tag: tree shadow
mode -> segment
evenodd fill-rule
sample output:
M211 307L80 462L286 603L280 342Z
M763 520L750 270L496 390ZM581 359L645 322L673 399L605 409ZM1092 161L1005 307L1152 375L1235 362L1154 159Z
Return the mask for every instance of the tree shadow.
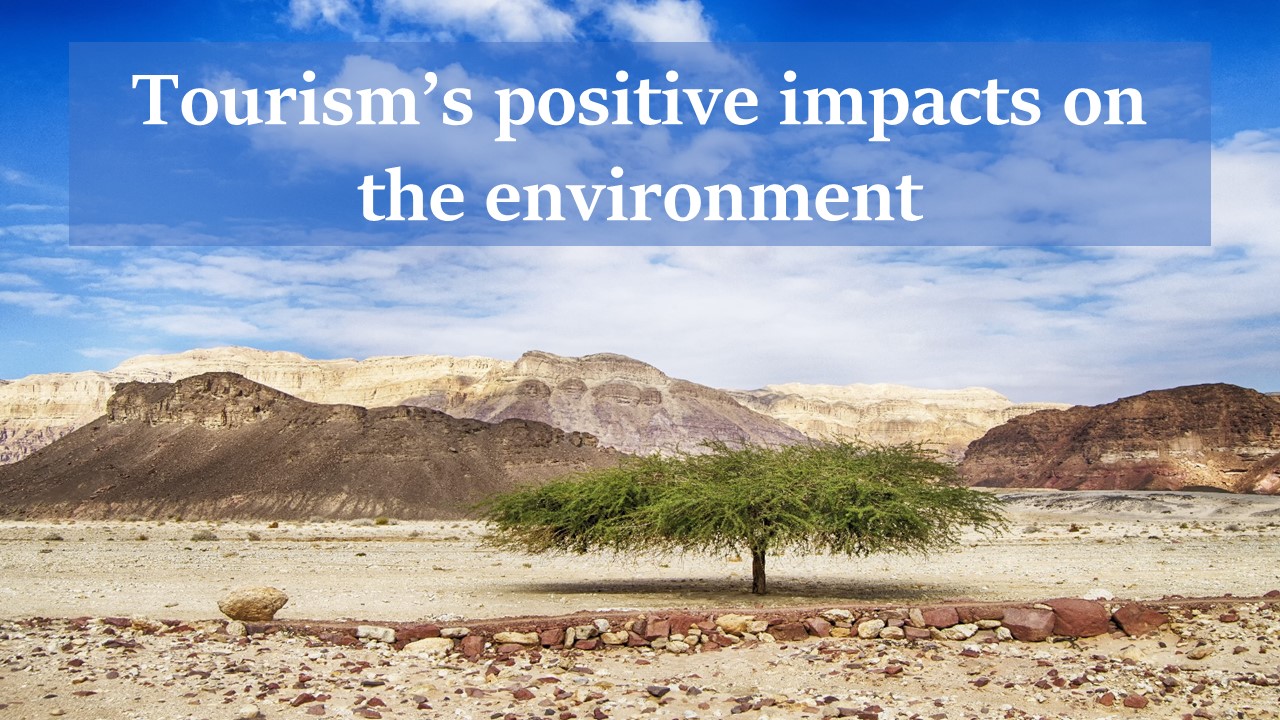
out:
M570 579L551 582L519 582L511 584L513 589L533 593L568 595L606 595L633 596L647 603L668 602L675 605L692 603L707 604L753 601L771 604L786 604L790 601L810 603L819 600L838 602L924 602L973 595L977 589L972 586L948 583L917 584L832 578L810 579L783 576L769 579L769 595L762 596L750 594L750 578L731 578L721 577L665 579L649 578Z

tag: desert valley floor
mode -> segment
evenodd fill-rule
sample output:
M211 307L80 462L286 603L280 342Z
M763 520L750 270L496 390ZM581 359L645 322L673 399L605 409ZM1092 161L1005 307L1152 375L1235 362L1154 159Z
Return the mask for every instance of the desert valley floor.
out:
M1034 601L1104 590L1120 598L1259 596L1280 586L1280 498L1207 493L1011 492L1010 531L996 539L972 538L955 551L926 557L778 557L770 562L772 594L763 599L748 595L750 563L723 557L524 556L481 545L482 525L465 522L289 522L168 522L8 521L0 524L0 718L469 717L481 718L574 717L820 717L929 718L1280 717L1280 690L1265 679L1280 674L1280 606L1240 600L1238 624L1187 621L1143 639L1106 636L1069 642L975 645L833 638L677 656L644 648L587 653L549 650L518 658L511 667L407 655L385 647L337 648L282 634L235 640L219 633L127 638L122 651L105 625L66 623L67 618L116 616L183 619L195 627L221 628L216 600L234 586L266 584L283 588L291 598L280 620L443 621L627 609L828 607L880 602L923 604L951 599ZM1185 659L1189 641L1213 646L1216 652L1194 662ZM1120 700L1139 695L1154 699L1148 707L1125 707ZM1080 687L1052 684L1059 677L1092 678ZM1235 681L1253 672L1263 685Z
M495 550L482 545L483 525L467 522L334 521L281 523L274 529L265 522L190 522L8 521L0 523L0 617L114 615L193 619L218 617L216 600L236 585L269 585L282 588L291 598L280 618L414 620L453 616L470 618L559 614L581 610L800 605L873 601L928 602L948 599L1033 600L1105 590L1119 597L1257 595L1280 587L1280 498L1206 493L1024 491L1010 494L1010 529L1000 537L972 536L961 548L924 557L881 555L863 559L821 556L770 558L771 593L765 601L749 595L750 563L739 557L574 555L528 556ZM206 532L218 539L192 540Z

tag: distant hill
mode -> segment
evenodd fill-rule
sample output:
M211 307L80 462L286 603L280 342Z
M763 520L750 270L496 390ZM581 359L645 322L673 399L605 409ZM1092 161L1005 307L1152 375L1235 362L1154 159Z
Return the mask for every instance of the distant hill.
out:
M793 383L767 386L759 390L732 392L733 396L749 408L776 418L814 438L851 438L877 443L923 442L957 461L962 457L967 446L990 429L1014 417L1044 409L1062 409L1070 406L1063 404L1041 403L1016 404L994 390L978 387L949 390L928 389L889 384L817 385Z
M959 471L971 484L1001 487L1038 487L1068 489L1209 489L1266 494L1280 494L1280 403L1260 392L1226 384L1208 384L1153 391L1099 406L1041 411L1012 419L971 443Z
M0 514L35 516L182 518L269 518L274 519L387 517L429 519L466 517L476 503L497 492L573 471L616 464L619 454L599 447L591 434L567 433L539 422L512 419L495 424L455 418L426 408L400 407L369 409L351 405L326 405L307 402L231 373L208 373L170 383L125 383L109 398L106 414L17 463L0 466Z
M491 422L512 418L538 420L559 428L592 433L605 446L635 453L696 449L704 439L779 444L839 436L886 443L926 442L958 459L967 443L1011 417L1053 405L1014 403L988 389L934 390L892 385L771 385L759 390L726 391L671 377L653 366L622 355L603 353L571 358L533 350L512 361L489 358L434 355L317 360L294 353L225 347L131 358L110 371L34 375L0 385L0 463L13 462L103 415L113 386L129 381L168 382L207 372L230 372L311 402L380 407L409 404Z

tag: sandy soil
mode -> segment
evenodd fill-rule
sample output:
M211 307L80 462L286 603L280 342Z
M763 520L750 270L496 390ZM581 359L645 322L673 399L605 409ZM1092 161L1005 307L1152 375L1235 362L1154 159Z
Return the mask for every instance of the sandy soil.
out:
M11 522L0 524L0 718L137 719L361 717L540 718L720 718L856 717L883 720L986 718L1280 718L1280 608L1260 603L1230 603L1239 619L1221 623L1217 610L1178 618L1156 635L1134 640L1120 634L1072 642L968 644L959 642L832 639L733 648L684 656L645 648L589 652L547 650L516 656L509 665L417 656L371 641L362 647L333 647L302 636L227 637L215 600L234 586L264 584L282 587L292 598L279 618L395 620L445 620L640 608L765 606L746 592L749 564L725 557L530 557L494 551L479 543L483 528L471 523L231 523L165 522ZM1034 600L1106 590L1120 597L1257 595L1280 586L1280 498L1187 494L1029 492L1012 495L1010 532L994 540L974 537L954 552L919 558L780 557L772 560L770 606L844 606L865 601L920 602L953 598ZM190 625L164 633L59 619L89 616L176 618Z
M258 523L134 522L83 522L0 522L0 617L142 616L187 619L218 617L216 600L235 586L269 585L281 588L292 598L280 618L413 620L559 614L583 610L758 606L767 602L748 593L750 564L737 557L526 556L495 551L480 543L484 528L474 523L409 522L378 526L369 522ZM959 549L922 558L885 555L866 558L782 556L770 559L771 606L814 605L868 601L920 602L948 599L1033 600L1105 590L1119 597L1257 595L1280 587L1280 498L1207 494L1025 492L1011 496L1009 532L997 538L972 537ZM213 533L217 540L192 540L201 532Z

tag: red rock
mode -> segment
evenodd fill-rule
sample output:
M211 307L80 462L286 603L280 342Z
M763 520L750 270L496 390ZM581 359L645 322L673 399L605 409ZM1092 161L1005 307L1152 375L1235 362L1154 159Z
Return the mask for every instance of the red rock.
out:
M960 623L975 623L979 620L1002 620L1005 608L997 605L975 605L973 606L959 606L955 607Z
M645 639L651 641L660 638L664 638L671 634L671 627L669 621L665 620L651 620L647 622L642 634Z
M482 636L474 634L470 634L461 639L459 649L463 656L470 660L474 661L480 657L484 652L485 641Z
M901 673L903 669L900 665L889 665L884 668L884 673L889 676L893 676Z
M917 628L906 626L903 630L906 638L914 640L926 640L931 638L931 634L929 630L925 628Z
M316 716L322 716L326 714L326 708L322 703L317 705L313 705L307 708L306 714Z
M1239 618L1238 614L1232 612L1221 614L1218 618L1220 622L1227 623L1233 623L1238 622Z
M359 708L352 712L357 717L364 718L370 720L377 720L383 717L382 714L374 710L367 708Z
M599 648L602 642L597 638L590 639L577 641L574 645L574 647L580 650L589 651L595 650Z
M524 701L533 699L535 695L530 689L521 687L511 693L514 699Z
M810 634L820 637L829 637L832 625L824 619L815 617L804 620L803 624Z
M1265 593L1262 597L1269 598L1280 598L1280 588L1275 590L1271 590Z
M643 635L633 631L629 631L628 634L627 646L632 647L640 647L649 645L649 641L644 638Z
M715 622L709 619L703 619L697 623L697 627L705 634L711 633L717 630L718 627Z
M540 644L545 647L553 647L563 645L565 638L565 628L550 628L540 631Z
M1056 620L1053 629L1055 635L1067 637L1092 637L1105 634L1111 631L1110 617L1105 607L1098 602L1075 598L1063 598L1048 600L1045 604L1053 608Z
M290 707L298 707L304 704L316 701L316 697L310 693L301 693L290 701Z
M1167 616L1139 603L1130 603L1118 609L1113 616L1116 623L1130 636L1137 637L1149 633L1169 621Z
M699 650L703 652L717 651L721 649L720 645L713 641L706 641L698 646Z
M402 648L405 644L426 638L433 638L440 637L440 626L435 624L416 624L411 626L397 628L396 633L396 646Z
M1123 705L1130 708L1139 709L1145 708L1149 703L1148 699L1142 695L1134 694L1130 694L1125 697L1123 701Z
M1114 705L1115 699L1114 693L1107 692L1097 697L1097 703L1110 707Z
M923 608L921 611L924 621L925 626L941 629L951 627L960 623L960 618L956 607L945 606L943 607Z
M1002 620L1003 625L1008 628L1014 638L1021 641L1032 642L1042 641L1048 638L1052 632L1055 624L1055 613L1050 610L1011 607L1004 610Z
M690 615L674 615L668 619L670 634L676 634L687 635L689 630L693 627L697 625L701 618Z
M509 655L522 652L525 648L525 646L514 643L506 643L500 645L496 648L496 652L500 655Z
M798 641L807 639L809 635L808 631L802 623L796 622L777 624L769 628L768 632L778 641Z

